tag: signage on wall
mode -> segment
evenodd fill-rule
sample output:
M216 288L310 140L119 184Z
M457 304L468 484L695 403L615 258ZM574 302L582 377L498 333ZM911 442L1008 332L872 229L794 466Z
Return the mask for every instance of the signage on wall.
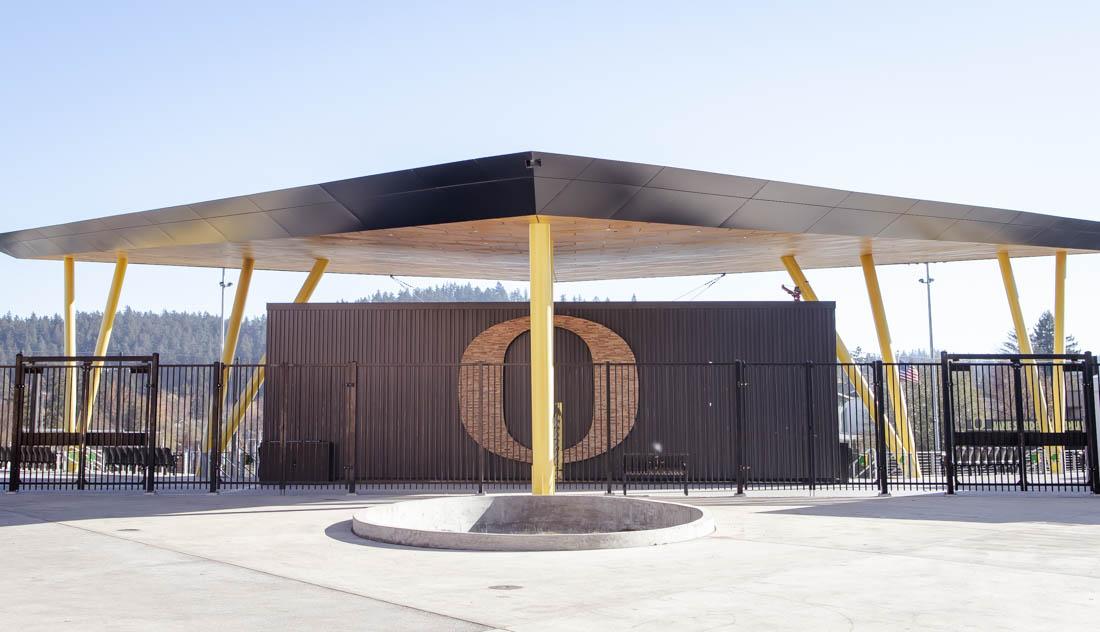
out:
M622 442L634 426L638 405L638 380L634 354L624 339L606 326L583 318L555 314L554 325L577 335L587 346L594 365L612 363L610 385L605 370L593 370L593 411L588 433L573 446L565 446L563 458L567 464L595 457ZM522 462L531 462L531 450L517 441L508 430L504 410L504 383L503 366L507 349L516 338L530 329L530 317L520 317L491 326L474 338L462 353L459 381L459 399L461 420L466 431L478 444L498 456ZM607 401L612 401L610 425L606 417ZM611 430L610 443L608 436L608 424Z

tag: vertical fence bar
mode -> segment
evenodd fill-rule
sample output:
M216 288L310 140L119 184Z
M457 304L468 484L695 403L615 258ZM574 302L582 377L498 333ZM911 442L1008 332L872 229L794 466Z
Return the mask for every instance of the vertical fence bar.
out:
M612 494L611 448L612 442L611 433L612 435L611 410L612 403L611 390L611 367L610 362L605 362L604 392L605 396L605 419L606 433L604 459L604 465L606 481L606 494Z
M147 395L146 405L147 409L147 434L145 480L145 493L151 494L155 492L156 457L157 435L157 421L159 385L159 353L154 353L147 367L148 374L146 383ZM117 377L121 378L121 374Z
M873 383L875 412L876 448L876 465L880 491L880 495L889 495L888 470L888 462L889 456L886 443L886 434L888 421L885 417L884 394L883 384L884 380L884 369L882 360L876 360L873 365Z
M358 389L358 362L354 361L349 364L348 369L350 379L346 384L347 408L346 412L348 424L345 434L345 441L349 447L347 451L348 457L345 466L347 473L348 494L356 495L357 459L358 444L357 437L357 430L358 424L357 415Z
M484 494L485 474L485 460L486 444L485 429L490 412L485 401L485 375L486 367L485 363L478 364L478 428L479 440L477 441L478 457L478 495Z
M272 377L277 378L270 383L276 385L280 403L279 408L279 417L280 429L279 433L280 447L280 473L279 488L281 493L285 494L287 483L288 437L287 436L287 401L286 376L283 371L284 365L272 365L266 368L272 372Z
M86 361L82 365L80 374L82 378L80 401L86 410L81 410L81 415L77 418L80 426L79 431L79 441L77 490L83 490L85 486L85 478L87 442L87 420L92 416L88 400L88 385L90 374L93 369L90 362Z
M808 489L813 493L816 489L815 462L814 441L815 443L814 430L813 379L813 371L814 365L811 361L804 364L805 374L805 386L804 384L807 443L806 448Z
M223 404L226 390L225 380L226 366L223 362L219 361L213 364L213 391L214 400L211 407L211 417L207 436L214 438L209 442L208 461L209 493L214 494L219 493L220 473L220 460L221 428L223 412Z
M1100 446L1098 442L1096 399L1094 379L1096 373L1097 363L1091 352L1086 352L1083 370L1083 391L1085 399L1084 405L1086 432L1086 457L1090 487L1093 494L1100 494Z
M1021 371L1022 367L1019 359L1014 359L1012 363L1013 377L1013 392L1017 440L1017 451L1019 483L1020 491L1027 491L1028 487L1027 478L1027 453L1024 432L1024 408Z
M943 452L942 456L946 483L947 495L955 495L955 464L954 431L952 388L952 378L949 359L946 352L941 352L940 368L941 374L941 421L943 425L941 443Z
M736 478L736 495L743 495L745 486L745 471L742 427L743 419L744 381L744 364L743 360L736 360L734 367L735 388L734 393L735 398L734 405L734 443L733 447L734 463L734 474Z
M16 360L14 396L14 409L12 417L11 442L9 461L9 480L8 491L12 493L19 491L22 448L22 431L24 412L25 369L23 353L17 353Z

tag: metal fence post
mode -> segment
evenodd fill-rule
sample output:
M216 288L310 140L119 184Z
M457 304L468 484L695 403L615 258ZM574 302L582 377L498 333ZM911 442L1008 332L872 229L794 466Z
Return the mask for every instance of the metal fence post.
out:
M93 413L88 398L90 373L93 369L90 361L85 360L81 367L82 384L79 402L83 403L83 409L77 419L80 426L79 433L78 471L77 482L77 490L83 490L85 486L87 440L87 427Z
M947 354L944 350L941 354L940 364L941 378L941 421L943 425L942 434L942 460L946 482L946 494L951 495L955 494L954 435L954 427L952 389L952 379L949 359Z
M1084 406L1087 443L1087 453L1086 457L1089 470L1090 487L1093 494L1100 494L1100 445L1098 445L1098 438L1095 384L1093 380L1096 374L1097 364L1096 359L1091 352L1085 352L1085 358L1083 391L1085 399Z
M605 381L604 379L605 403L606 443L605 447L604 462L606 480L606 494L612 494L611 449L612 441L611 435L612 433L611 412L612 399L611 394L611 367L610 362L605 362Z
M11 439L11 453L9 459L9 471L8 492L14 493L19 490L20 478L22 443L22 432L24 412L25 370L23 353L17 353L16 360L14 394L14 412L12 420Z
M733 448L734 462L734 472L736 479L736 495L743 495L745 486L745 466L743 460L743 438L742 425L744 390L744 364L742 360L736 360L734 367L735 376L734 403L734 444Z
M1020 478L1020 491L1027 491L1028 487L1027 476L1027 458L1024 431L1024 409L1022 379L1022 367L1020 359L1016 358L1012 361L1013 379L1013 391L1017 439L1018 471Z
M285 366L276 364L267 367L268 372L275 368L273 375L277 378L274 382L278 385L279 400L280 430L279 434L280 440L280 475L279 488L281 493L285 493L287 485L288 440L287 435L287 401L286 376L281 369Z
M485 401L485 375L486 367L485 363L478 364L478 379L479 383L478 390L478 405L479 409L478 418L478 425L479 439L476 443L478 447L478 495L484 494L485 474L485 453L486 449L485 442L485 428L489 413Z
M212 365L214 372L214 401L211 411L210 429L207 434L210 438L208 454L209 493L214 494L218 493L220 481L220 459L221 427L223 412L223 404L225 396L225 381L226 365L219 360Z
M346 466L347 472L348 494L356 494L357 461L358 445L358 421L357 417L358 401L358 361L352 361L349 366L351 380L346 383L348 391L347 413L349 426L347 436L349 447L349 458Z
M159 399L159 353L154 353L147 367L148 375L146 386L148 391L147 400L147 437L145 479L145 493L150 494L155 493L155 478L157 463L156 454L158 405Z
M884 367L881 359L873 362L873 379L876 439L876 467L879 480L880 495L889 496L888 469L888 463L889 455L886 440L886 426L888 422L885 417L884 392Z
M154 353L149 363L145 367L150 376L145 381L145 389L147 394L145 398L145 494L153 494L156 490L156 419L158 395L161 389L161 354Z
M814 414L813 395L813 370L814 366L813 362L806 362L804 366L805 368L805 400L806 404L807 442L806 450L807 458L807 479L810 492L816 491L815 460L814 442L815 438L814 422L813 418Z

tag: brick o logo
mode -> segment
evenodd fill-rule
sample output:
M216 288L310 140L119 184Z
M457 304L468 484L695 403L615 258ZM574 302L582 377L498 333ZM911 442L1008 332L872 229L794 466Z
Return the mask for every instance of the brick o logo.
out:
M459 397L461 421L467 433L481 446L499 456L521 462L531 462L531 450L516 441L506 426L503 402L504 384L503 365L508 347L520 335L530 329L530 317L520 317L489 327L471 341L462 355L459 379ZM626 341L606 326L582 318L554 315L554 325L578 335L588 347L593 364L612 363L610 385L606 383L605 371L594 365L593 378L594 407L588 433L577 443L564 449L563 460L568 464L602 455L608 448L606 410L609 387L612 406L610 423L612 436L610 447L620 444L634 427L638 406L638 381L634 355Z

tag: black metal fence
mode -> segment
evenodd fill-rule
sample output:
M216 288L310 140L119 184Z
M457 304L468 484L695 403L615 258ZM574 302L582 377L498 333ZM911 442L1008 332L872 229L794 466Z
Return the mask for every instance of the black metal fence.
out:
M944 490L1100 491L1097 463L1095 384L1097 365L1091 355L1038 356L944 355L939 363L857 364L708 363L562 364L555 367L556 432L560 488L625 492L638 489L750 491L780 489ZM530 482L530 396L527 364L425 365L281 365L161 364L156 357L18 358L16 365L0 367L0 476L9 490L69 490L218 491L325 487L349 490L435 488L475 491L523 489Z

